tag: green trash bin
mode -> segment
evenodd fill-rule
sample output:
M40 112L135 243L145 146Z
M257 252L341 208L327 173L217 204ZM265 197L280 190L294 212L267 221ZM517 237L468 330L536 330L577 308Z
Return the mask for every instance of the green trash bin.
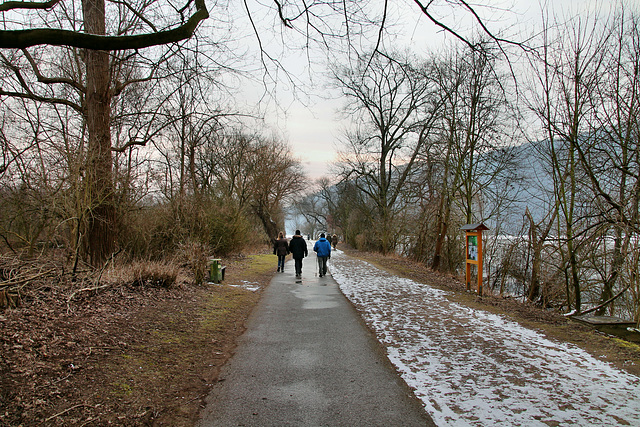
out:
M210 259L209 270L209 278L210 282L216 283L220 283L224 278L224 272L225 268L221 264L221 259Z

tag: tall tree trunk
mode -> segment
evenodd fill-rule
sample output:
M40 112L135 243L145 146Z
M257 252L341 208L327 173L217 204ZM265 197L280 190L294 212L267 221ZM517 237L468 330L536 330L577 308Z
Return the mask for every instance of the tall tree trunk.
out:
M622 229L618 226L616 229L616 234L614 244L612 265L611 266L611 271L604 283L600 298L601 304L609 300L613 297L613 293L615 285L620 274L626 258L628 244L630 233L627 232L623 242ZM604 306L596 311L596 315L604 315L608 307L613 305Z
M575 250L574 249L573 241L569 239L568 244L569 259L571 274L571 283L573 287L574 293L574 297L575 309L576 313L581 313L581 291L580 282L578 274L578 263Z
M387 206L385 206L380 209L380 228L381 226L380 235L380 245L379 249L383 255L387 255L391 251L392 219L391 215Z
M450 207L448 198L444 193L441 197L437 220L436 231L437 233L433 259L431 269L437 271L441 269L441 261L443 248L445 239L448 232L448 225L450 214Z
M529 220L530 224L529 239L529 243L532 250L532 265L531 282L528 294L528 301L535 302L542 296L542 302L545 306L545 296L542 292L540 280L541 276L542 262L542 253L547 239L557 215L557 209L553 211L544 229L539 229L541 224L536 224L531 213L527 207L525 214ZM538 233L540 230L540 236Z
M86 245L88 258L93 265L100 265L114 252L116 235L116 215L112 169L110 122L111 97L109 87L109 54L105 51L87 50L86 57L86 95L85 99L88 136L85 179L85 185L89 207L89 215ZM83 0L83 9L85 29L86 33L105 35L105 0Z
M253 210L255 214L261 221L265 232L269 238L273 244L277 239L279 228L277 223L272 219L270 210L266 206L266 204L262 202L258 202L257 204L253 206Z
M537 227L533 218L530 212L527 208L525 213L530 222L529 237L529 244L532 250L531 271L531 281L528 294L528 301L534 302L540 297L540 283L541 257L541 250L543 245L539 243L537 232Z

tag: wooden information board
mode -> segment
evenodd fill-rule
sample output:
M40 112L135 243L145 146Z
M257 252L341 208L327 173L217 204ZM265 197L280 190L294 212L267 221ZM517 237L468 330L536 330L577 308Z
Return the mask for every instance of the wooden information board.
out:
M480 223L481 224L468 224L460 228L466 232L465 244L466 264L466 282L467 290L470 291L471 287L471 265L477 265L477 291L479 295L482 295L482 285L483 281L482 277L483 267L482 263L483 259L482 253L483 249L482 234L484 230L490 230L484 224Z

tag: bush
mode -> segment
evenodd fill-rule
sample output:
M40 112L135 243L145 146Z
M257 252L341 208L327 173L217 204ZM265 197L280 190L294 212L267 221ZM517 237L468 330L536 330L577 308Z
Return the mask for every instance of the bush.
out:
M209 198L202 200L188 197L188 200L168 202L145 207L140 210L129 213L123 224L120 244L127 249L132 258L161 259L174 256L178 252L184 252L183 245L197 243L206 246L209 253L221 256L240 251L247 245L252 245L259 234L255 232L247 215L237 209L231 202Z
M209 260L209 251L208 246L200 242L190 241L180 245L179 252L179 259L190 268L193 275L195 284L199 285L203 284L206 276Z
M132 265L133 284L137 286L149 286L165 288L169 288L176 283L179 272L179 267L173 263L165 263L150 261L146 262L137 262Z

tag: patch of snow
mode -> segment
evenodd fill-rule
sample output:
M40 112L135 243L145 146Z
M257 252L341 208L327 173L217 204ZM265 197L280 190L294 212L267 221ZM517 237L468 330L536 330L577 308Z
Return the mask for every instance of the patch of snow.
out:
M345 295L359 310L386 349L389 358L438 425L470 426L475 425L527 426L566 425L640 425L640 379L597 359L575 345L551 340L538 333L502 316L464 306L449 300L447 292L407 279L396 277L365 262L347 257L340 251L333 251L331 261L332 274Z
M255 282L242 281L240 285L230 285L228 286L241 288L250 291L255 292L261 289L259 283Z

